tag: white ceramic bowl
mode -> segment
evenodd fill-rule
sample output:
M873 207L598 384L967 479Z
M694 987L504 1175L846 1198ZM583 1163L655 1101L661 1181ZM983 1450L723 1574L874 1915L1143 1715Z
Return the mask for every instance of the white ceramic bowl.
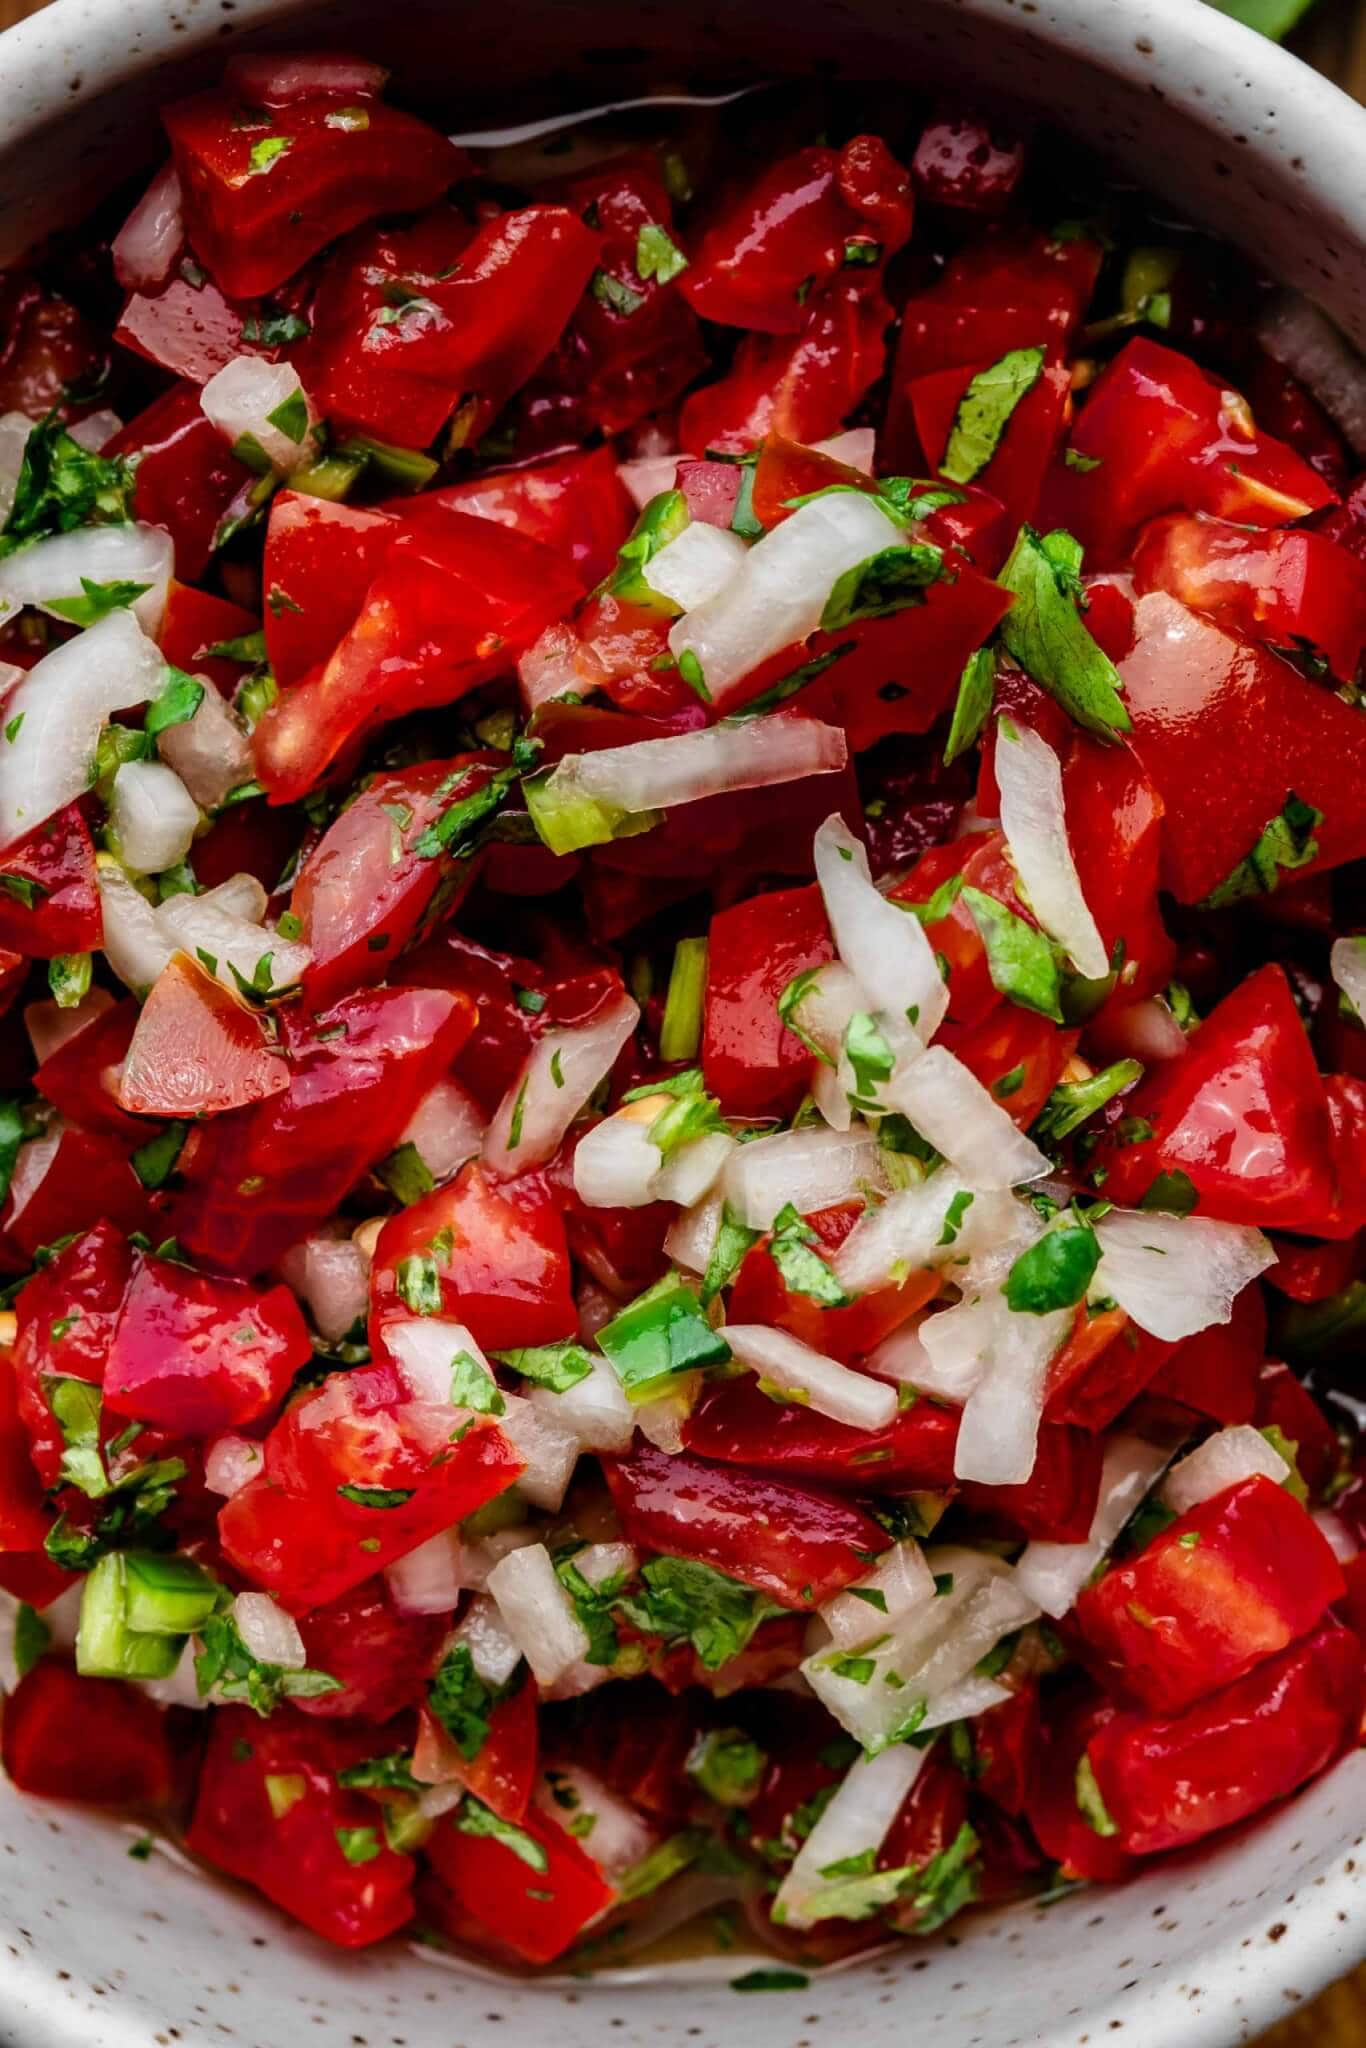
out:
M1262 1823L1119 1888L975 1918L958 1933L782 1994L740 1997L727 1981L745 1962L684 1966L667 1982L606 1981L514 1986L398 1947L356 1958L330 1954L247 1894L157 1858L130 1862L127 1831L0 1787L0 2044L13 2048L459 2048L553 2038L558 2047L724 2048L743 2036L760 2048L857 2041L861 2048L1099 2048L1226 2048L1246 2040L1360 1958L1366 1759L1359 1755ZM1366 345L1366 113L1269 44L1191 0L734 0L714 9L703 0L507 0L475 8L433 0L63 0L0 40L0 261L85 206L157 149L155 106L175 90L207 78L242 39L290 45L321 37L378 54L425 97L446 80L453 127L600 102L668 82L828 65L855 77L958 78L1012 92L1111 155L1177 205L1250 249L1265 266L1311 292Z

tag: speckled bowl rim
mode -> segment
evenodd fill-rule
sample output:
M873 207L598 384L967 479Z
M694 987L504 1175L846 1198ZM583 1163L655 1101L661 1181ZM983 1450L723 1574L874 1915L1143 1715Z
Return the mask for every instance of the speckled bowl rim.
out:
M1027 30L1048 51L1085 50L1087 60L1135 94L1156 95L1230 145L1230 178L1264 160L1295 183L1305 246L1285 249L1277 268L1315 294L1366 344L1366 115L1343 93L1255 34L1192 0L938 0L943 17ZM1142 1958L1153 1975L1061 2015L1048 2014L1025 2032L1041 2048L1125 2038L1146 2048L1232 2048L1319 1989L1360 1956L1363 1860L1349 1818L1366 1816L1366 1757L1355 1757L1217 1856L1236 1859L1242 1896L1227 1902L1227 1919L1199 1948L1199 1984L1179 1974L1186 1949L1169 1964ZM0 38L0 159L21 160L26 143L86 101L196 51L212 50L300 9L286 0L59 0ZM0 2042L7 2048L146 2048L154 2036L145 2000L55 1980L52 1956L17 1929L0 1931ZM676 1982L723 2042L743 2029L766 2046L779 2042L789 2008L715 2007L709 1988L681 1971ZM504 2041L555 2022L557 1995L553 1988L502 1987ZM307 1980L354 1982L354 1960L333 1958L270 1919L261 1919ZM624 2041L643 2038L648 2030L625 1982L599 1981L581 1994ZM1115 1914L1132 1917L1141 1956L1147 1916L1167 1886L1157 1871L1108 1896ZM223 1929L212 1930L251 1969L243 1901L224 1893ZM968 1930L959 1955L984 1954L993 1928L1028 1929L1031 1909L1018 1907L1009 1922L994 1914ZM1307 1868L1300 1837L1323 1816L1333 1826L1333 1852ZM1074 1899L1053 1910L1085 1948L1088 1912ZM879 1980L871 1965L850 2009L873 2020ZM226 2031L212 2015L181 2030L185 2042L221 2041ZM1247 94L1246 106L1277 111L1237 125L1233 86ZM376 1959L373 1982L410 1967L401 1956ZM429 2034L418 2017L405 2031L426 2045L452 2036ZM179 1873L159 1872L194 1917ZM88 1828L74 1812L61 1820L64 1835ZM117 1986L116 1957L108 1958L107 1988Z

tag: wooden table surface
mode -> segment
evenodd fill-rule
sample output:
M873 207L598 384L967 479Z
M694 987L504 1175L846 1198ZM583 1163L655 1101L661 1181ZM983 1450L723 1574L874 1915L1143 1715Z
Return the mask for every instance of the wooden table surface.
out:
M1319 5L1291 39L1291 47L1366 103L1366 0L1319 0ZM1308 2008L1286 2019L1264 2038L1259 2048L1366 2048L1366 1967L1365 1963L1353 1976L1334 1986ZM39 10L48 0L0 0L0 30Z

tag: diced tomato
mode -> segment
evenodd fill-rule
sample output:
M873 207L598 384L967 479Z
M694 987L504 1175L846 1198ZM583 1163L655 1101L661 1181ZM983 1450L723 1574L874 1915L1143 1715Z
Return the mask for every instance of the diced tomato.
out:
M523 1007L516 999L519 988L534 998L546 996L545 976L535 963L492 951L462 933L447 927L400 962L394 979L417 986L437 987L460 993L478 1006L478 1027L456 1061L456 1076L469 1088L486 1114L491 1115L514 1079L539 1031L544 1009Z
M875 1861L879 1870L914 1869L924 1871L934 1859L951 1848L968 1818L968 1789L961 1770L937 1747L931 1754L897 1812ZM912 1932L925 1911L911 1899L893 1907L888 1919L901 1932Z
M1036 922L1017 892L1015 871L1006 854L1004 835L997 830L987 833L969 833L947 845L929 849L890 892L893 901L925 905L947 883L960 877L964 886L994 898L1031 925ZM995 1013L1001 1001L990 975L986 948L968 903L960 890L944 915L936 918L924 927L931 946L948 961L949 1020L965 1028L978 1025Z
M315 1019L299 1016L288 1006L279 1015L291 1072L290 1087L279 1096L197 1128L181 1157L180 1170L188 1184L173 1208L176 1233L190 1255L238 1273L257 1273L334 1209L367 1168L393 1149L422 1097L445 1072L475 1025L474 1005L464 996L440 990L398 988L349 996Z
M834 952L818 888L809 887L756 897L716 914L711 921L701 1055L706 1085L730 1115L781 1113L793 1107L803 1092L811 1054L780 1020L776 1002L796 975L832 960Z
M96 1804L140 1807L164 1804L172 1787L172 1759L161 1711L137 1688L119 1682L80 1677L69 1665L43 1657L8 1696L0 1729L0 1758L11 1781L24 1793Z
M606 445L594 450L573 453L519 469L485 471L467 481L404 500L391 501L384 507L410 529L420 526L430 508L445 505L516 531L568 556L587 591L608 574L633 522L634 508L619 478L613 449Z
M578 1326L562 1212L540 1179L493 1182L478 1161L470 1161L450 1183L388 1219L377 1243L372 1271L373 1341L379 1348L385 1323L411 1314L400 1298L400 1267L410 1257L428 1255L436 1262L445 1312L468 1327L478 1344L490 1350L536 1346L574 1335Z
M1002 212L1018 186L1027 159L1024 141L1000 122L952 107L938 114L921 130L912 161L912 174L919 194L926 201L977 216L994 216Z
M1269 963L1235 988L1193 1034L1182 1057L1163 1063L1123 1100L1124 1115L1153 1133L1128 1144L1107 1136L1096 1149L1091 1163L1105 1172L1105 1197L1124 1206L1139 1202L1160 1175L1182 1175L1195 1190L1195 1213L1228 1221L1311 1231L1320 1227L1334 1200L1329 1174L1330 1136L1326 1094L1282 968Z
M46 289L31 272L17 268L6 270L0 278L0 412L17 411L38 422L55 409L63 419L74 418L83 408L68 395L77 388L100 389L109 369L109 353L94 337L82 313L68 300Z
M1213 1324L1168 1350L1155 1339L1144 1337L1142 1347L1149 1357L1161 1357L1146 1383L1151 1394L1171 1399L1227 1427L1252 1420L1257 1398L1257 1383L1266 1349L1266 1309L1260 1289L1255 1283L1243 1289L1234 1302L1228 1322Z
M202 575L209 562L222 520L237 496L254 482L253 472L237 460L224 437L201 410L198 388L189 382L176 383L117 433L103 452L136 459L132 511L141 522L165 527L174 540L176 574L189 582Z
M1311 1629L1342 1591L1342 1574L1328 1543L1300 1502L1273 1481L1259 1474L1222 1491L1179 1517L1130 1561L1112 1566L1076 1603L1077 1626L1109 1683L1156 1712L1175 1712L1237 1678Z
M1352 1632L1329 1619L1313 1635L1173 1718L1149 1719L1119 1714L1091 1738L1086 1749L1105 1807L1117 1830L1114 1840L1130 1854L1150 1854L1183 1846L1247 1817L1315 1776L1357 1741L1363 1703L1362 1647Z
M397 1931L411 1917L414 1862L387 1846L374 1802L337 1784L337 1771L370 1759L380 1738L363 1724L326 1728L284 1704L263 1720L246 1706L223 1707L215 1711L186 1840L195 1855L251 1885L318 1935L347 1949L369 1945Z
M399 1613L382 1577L374 1577L304 1616L300 1624L308 1668L325 1672L340 1681L343 1690L297 1701L300 1712L325 1718L362 1718L378 1724L419 1703L449 1622L449 1617Z
M603 1459L604 1471L627 1539L639 1549L698 1559L796 1609L814 1609L866 1571L868 1555L886 1548L886 1532L851 1502L776 1478L734 1471L685 1454L672 1457L640 1443L628 1457Z
M533 1805L520 1824L542 1853L535 1866L494 1837L462 1833L454 1821L441 1822L426 1848L435 1871L467 1914L517 1955L532 1963L549 1963L571 1946L580 1933L615 1901L615 1893L585 1849L549 1815Z
M958 1427L958 1413L922 1398L900 1413L884 1431L860 1432L796 1403L776 1404L760 1391L755 1377L748 1374L706 1387L682 1430L687 1450L707 1459L768 1471L795 1480L811 1480L840 1491L945 1490L954 1485L953 1463Z
M1345 494L1349 476L1349 456L1342 435L1318 401L1278 362L1260 348L1254 349L1251 364L1242 371L1245 392L1262 427L1286 442L1313 467L1336 493Z
M117 1097L123 1109L143 1115L183 1118L217 1115L282 1093L290 1083L286 1062L268 1035L261 1016L188 955L179 951L157 978L141 1010L123 1062Z
M448 849L437 837L441 818L470 802L488 784L499 757L488 755L462 755L374 776L335 820L301 866L289 905L314 956L302 980L305 1002L320 1011L351 990L386 978L392 963L417 932L439 893L444 908L453 909L462 869L456 858L471 835L457 832Z
M401 531L394 520L380 509L362 509L282 489L271 501L262 572L264 633L272 671L282 688L290 688L328 658L362 611L366 589Z
M1158 894L1165 808L1155 785L1132 754L1124 747L1104 745L1088 734L1076 732L1064 756L1063 789L1069 840L1084 895L1112 962L1122 946L1114 1002L1136 1000L1164 989L1171 976L1176 953L1162 916Z
M979 470L977 480L1006 506L1014 524L1033 517L1042 480L1068 416L1070 397L1070 370L1065 360L1046 362L1038 378L1013 409L990 459ZM950 367L913 381L906 390L919 442L936 472L945 458L952 430L973 378L992 367L990 360Z
M793 501L825 489L838 487L876 494L878 488L874 477L815 448L803 446L775 432L764 438L753 473L750 503L754 516L768 531L785 521L795 508ZM699 511L692 510L694 492L703 513L721 486L720 480L730 478L732 485L726 519L710 522L730 526L734 508L737 465L705 462L680 464L679 487L688 498L691 517L699 518ZM702 476L715 476L717 484L699 482Z
M92 840L79 808L71 804L29 834L10 844L0 856L0 944L40 960L90 950L102 942L102 921Z
M192 865L201 889L208 890L243 873L253 876L272 895L300 849L301 822L297 814L272 807L262 800L237 800L218 813L209 830L194 844Z
M971 1724L976 1788L1003 1810L1016 1818L1024 1813L1033 1792L1042 1728L1038 1683L1029 1680L1006 1700L976 1716Z
M1133 1869L1132 1859L1113 1837L1101 1836L1077 1807L1076 1771L1090 1743L1117 1715L1113 1704L1087 1684L1072 1679L1063 1690L1044 1699L1041 1723L1041 1743L1036 1777L1025 1806L1031 1829L1063 1880L1115 1883Z
M1366 1080L1349 1074L1331 1074L1324 1077L1332 1137L1332 1169L1336 1186L1336 1199L1328 1216L1320 1221L1318 1227L1325 1235L1353 1237L1366 1226Z
M970 1511L1032 1540L1066 1543L1085 1542L1095 1512L1101 1480L1102 1444L1097 1434L1047 1423L1040 1427L1034 1468L1028 1480L1017 1485L988 1485L968 1481L961 1489L962 1502Z
M113 338L166 371L200 387L239 354L255 352L242 341L246 309L234 304L206 277L194 285L183 274L174 278L156 295L133 293L124 305Z
M677 1696L649 1678L604 1685L557 1711L555 1738L560 1751L588 1768L634 1808L669 1820L687 1811L693 1789L684 1769L700 1727L697 1697Z
M146 1257L135 1272L118 1317L104 1373L105 1403L113 1412L192 1437L204 1437L247 1424L273 1409L287 1392L295 1372L312 1358L311 1341L294 1297L283 1285L262 1292L244 1283L200 1274L178 1263Z
M1287 1365L1268 1361L1261 1368L1255 1418L1258 1428L1276 1427L1293 1450L1295 1463L1312 1497L1321 1498L1341 1466L1342 1452L1337 1435L1323 1411Z
M34 1464L45 1488L58 1485L64 1441L47 1402L44 1380L50 1377L68 1377L99 1385L132 1272L132 1254L121 1232L103 1222L59 1253L20 1293L16 1302L17 1332L14 1355L19 1411L29 1436Z
M761 1323L785 1329L817 1350L847 1363L871 1350L939 1291L939 1276L929 1270L912 1274L899 1284L871 1291L843 1307L823 1307L810 1296L789 1290L769 1252L767 1239L752 1247L740 1266L729 1301L728 1320L738 1323ZM857 1206L849 1205L813 1212L806 1220L823 1255L827 1257L845 1240L862 1211Z
M420 708L442 706L510 668L546 625L571 610L578 596L577 577L564 558L537 542L451 508L439 524L433 519L395 541L368 589L361 612L325 664L283 695L260 720L253 735L258 771L275 803L303 796L346 744L374 726Z
M522 1682L495 1706L489 1716L487 1730L476 1754L471 1758L426 1708L420 1710L417 1742L414 1755L414 1775L424 1783L459 1784L504 1820L519 1825L526 1815L535 1780L539 1753L538 1692L534 1682L524 1674Z
M120 1074L140 1013L135 997L130 996L108 1006L46 1058L35 1073L35 1086L64 1117L90 1131L106 1131L140 1145L149 1134L146 1126L120 1106L117 1097Z
M1325 1300L1339 1293L1366 1271L1366 1239L1359 1230L1353 1237L1326 1243L1300 1242L1289 1239L1276 1240L1277 1260L1264 1276L1268 1282L1294 1301L1308 1303Z
M259 623L254 614L231 602L173 579L169 587L166 607L158 634L158 643L168 663L211 681L220 694L231 700L247 665L231 658L209 655L208 648L254 633Z
M30 1261L41 1247L87 1229L104 1216L127 1231L151 1229L157 1213L152 1197L132 1166L127 1144L106 1133L62 1126L55 1149L22 1154L0 1216L0 1233Z
M1079 1033L1058 1030L1048 1018L1007 1001L998 1004L977 1026L960 1032L951 1028L942 1032L941 1040L990 1092L1022 1129L1031 1123L1060 1079L1077 1045Z
M383 1567L468 1515L513 1483L523 1464L497 1426L481 1424L453 1444L448 1409L408 1399L393 1369L378 1364L333 1377L292 1404L265 1439L265 1469L228 1500L219 1515L219 1536L226 1557L248 1580L273 1594L290 1612L303 1613L346 1594Z
M42 1546L54 1519L32 1460L29 1441L20 1418L17 1375L9 1351L0 1351L0 1586L14 1597L38 1606L48 1605L70 1582L69 1577L48 1559Z
M466 172L467 158L427 124L374 100L366 102L363 124L347 116L345 99L319 97L264 111L246 106L225 90L210 90L165 108L162 115L181 185L187 232L195 253L224 293L241 299L272 291L320 247L376 213L412 210L430 203Z

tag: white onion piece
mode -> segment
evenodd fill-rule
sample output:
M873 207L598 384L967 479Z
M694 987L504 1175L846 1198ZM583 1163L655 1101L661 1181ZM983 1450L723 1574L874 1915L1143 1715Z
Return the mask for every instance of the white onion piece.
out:
M1016 1562L1017 1581L1025 1596L1033 1600L1045 1614L1057 1618L1067 1613L1166 1464L1169 1453L1134 1436L1116 1436L1107 1444L1097 1505L1086 1540L1079 1543L1031 1541Z
M1026 899L1042 927L1065 949L1080 974L1093 980L1105 977L1110 959L1081 887L1068 840L1060 764L1057 754L1034 729L1002 720L998 721L995 757L1002 826Z
M669 646L676 658L690 651L698 662L714 704L724 704L744 678L769 657L804 640L817 629L832 589L842 575L879 553L906 546L906 534L888 518L871 495L838 491L801 507L751 547L739 571L718 594L677 621L670 631Z
M815 1063L811 1071L809 1083L811 1098L822 1119L834 1131L845 1134L853 1128L854 1114L850 1098L851 1088L847 1084L846 1063L842 1058L834 1068L822 1061Z
M520 1648L508 1631L495 1601L488 1595L480 1594L475 1597L449 1640L450 1645L464 1644L468 1648L476 1673L488 1685L497 1688L506 1684L516 1670L522 1655Z
M600 1778L577 1765L559 1764L542 1774L533 1792L533 1804L562 1827L572 1824L575 1837L608 1879L617 1879L645 1859L655 1844L656 1832L637 1809L608 1788Z
M210 1491L228 1497L236 1493L261 1471L265 1459L261 1443L229 1433L216 1438L206 1446L204 1461L205 1484Z
M155 633L161 622L174 563L174 546L170 534L160 527L129 522L80 528L28 544L0 563L0 603L8 607L30 605L59 617L57 603L83 600L83 579L99 583L126 582L148 586L127 608L146 633Z
M232 968L251 984L259 964L267 954L271 955L271 987L278 989L296 985L311 960L311 949L300 943L281 939L278 935L225 909L207 892L201 896L175 895L160 905L156 913L157 927L170 943L199 959L204 953L217 962L216 977L228 988L237 986Z
M396 1363L409 1397L416 1401L453 1406L452 1381L456 1360L463 1356L482 1369L493 1382L492 1370L468 1328L459 1322L441 1317L420 1316L387 1324L384 1334L385 1343Z
M367 1314L370 1261L361 1245L349 1236L333 1237L322 1234L307 1238L289 1250L278 1263L281 1276L304 1303L320 1336L328 1343L338 1343Z
M618 464L616 474L639 511L659 495L674 488L679 458L676 453L638 457Z
M874 428L853 428L813 445L817 451L860 471L867 475L873 475L876 435Z
M200 822L200 810L178 776L161 761L144 760L125 763L118 768L112 787L109 818L122 860L134 871L144 874L158 874L184 860Z
M1011 1690L994 1680L975 1674L942 1691L931 1703L921 1726L925 1730L951 1725L955 1721L973 1718L1010 1698Z
M722 1179L723 1194L740 1221L753 1230L767 1230L781 1210L790 1202L802 1216L861 1194L866 1187L886 1187L886 1179L876 1142L863 1126L846 1135L815 1126L772 1134L737 1147L728 1159Z
M650 559L641 572L648 587L687 612L718 594L745 563L749 550L745 541L735 532L694 520Z
M233 1603L233 1619L243 1644L251 1656L262 1662L287 1670L304 1669L307 1660L304 1642L296 1622L268 1594L247 1591L238 1594Z
M53 1001L46 1000L27 1005L23 1012L24 1025L31 1047L35 1064L39 1065L113 1007L114 999L106 989L94 985L74 1008L65 1008Z
M919 920L881 895L871 880L866 849L837 815L829 817L815 835L814 854L816 874L839 957L853 974L899 1049L928 1040L942 1020L948 1005L948 991L932 948Z
M619 1311L620 1302L592 1277L584 1277L580 1282L575 1295L579 1336L583 1342L590 1344L595 1341L598 1333Z
M1350 1562L1359 1554L1361 1547L1354 1532L1341 1516L1329 1509L1318 1509L1313 1512L1313 1519L1340 1564Z
M1265 1236L1255 1228L1189 1216L1115 1209L1096 1225L1102 1256L1089 1290L1096 1299L1110 1295L1141 1329L1168 1342L1178 1341L1212 1325L1228 1323L1235 1299L1245 1286L1275 1262L1275 1253Z
M21 412L12 411L0 414L0 527L8 520L28 440L36 422Z
M1258 321L1257 337L1269 354L1305 386L1339 426L1358 458L1366 458L1366 362L1315 303L1289 290L1277 294Z
M1180 1057L1188 1050L1186 1036L1167 1003L1160 997L1152 996L1126 1006L1105 1019L1106 1047L1117 1056L1137 1059L1145 1066Z
M559 801L572 802L577 796L634 813L675 806L745 789L772 786L842 769L847 762L847 746L841 730L799 715L778 714L735 725L715 725L701 730L563 758L552 771L548 783Z
M557 1575L549 1553L543 1544L532 1544L509 1553L489 1574L488 1587L507 1631L525 1657L538 1684L551 1685L574 1664L586 1659L591 1644Z
M249 736L242 720L208 680L204 681L204 696L193 717L165 729L157 738L159 756L178 774L197 803L208 810L220 806L231 792L252 778L254 765Z
M581 1452L621 1452L629 1448L635 1430L635 1414L619 1380L606 1360L594 1355L592 1372L561 1393L539 1386L530 1388L526 1399L560 1428L573 1434Z
M158 171L113 240L111 254L115 276L123 289L134 292L154 292L170 279L185 236L180 181L173 161L169 161Z
M100 734L111 715L157 697L165 663L130 611L121 608L59 647L32 668L5 700L6 730L22 719L12 739L0 744L0 845L7 846L86 792Z
M964 1405L982 1381L997 1339L999 1296L967 1297L910 1327L901 1344L896 1341L904 1334L898 1331L875 1352L869 1363L885 1373L893 1367L921 1390L956 1405Z
M926 1266L942 1264L963 1257L963 1233L977 1196L951 1168L940 1168L923 1181L891 1193L880 1207L867 1209L832 1257L831 1265L842 1286L850 1293L866 1293ZM967 1198L955 1225L945 1221L951 1206Z
M451 1529L440 1532L385 1568L383 1575L394 1605L402 1614L425 1615L454 1613L464 1587L461 1547L458 1530Z
M1360 1018L1366 1024L1366 936L1350 935L1336 939L1331 950L1330 963L1333 980L1348 998Z
M671 1263L687 1272L700 1275L705 1273L721 1225L725 1203L724 1194L718 1189L711 1192L701 1201L679 1215L671 1226L664 1239L664 1250Z
M1003 1286L1016 1260L1045 1234L1047 1225L1031 1202L1001 1190L979 1194L967 1216L959 1242L968 1252L967 1264L953 1274L965 1299L996 1292ZM1053 1198L1063 1203L1070 1198L1070 1190L1057 1188Z
M683 1450L682 1427L690 1415L694 1400L693 1390L685 1384L651 1401L633 1406L634 1421L642 1436L655 1448L669 1455L677 1455Z
M604 1542L588 1545L573 1554L573 1563L580 1574L591 1586L598 1587L612 1579L630 1575L637 1567L639 1557L631 1545L621 1542Z
M436 1820L451 1812L463 1803L467 1795L465 1786L457 1781L424 1786L417 1799L418 1811L425 1820Z
M244 872L239 872L200 895L197 900L202 905L255 925L262 924L269 899L263 886L255 876Z
M839 1060L846 1030L852 1016L869 1008L870 996L842 961L837 960L825 964L815 970L789 1013L805 1035L831 1060Z
M726 1133L718 1131L707 1133L676 1148L667 1158L654 1182L654 1200L672 1201L688 1209L703 1198L717 1181L738 1143Z
M590 1207L617 1208L644 1207L654 1200L654 1185L663 1163L661 1151L648 1137L648 1127L629 1113L619 1112L602 1120L582 1137L575 1148L573 1163L574 1189L580 1200Z
M374 97L382 91L389 74L385 68L368 60L328 51L297 54L267 52L233 55L225 67L225 83L250 106L279 107L322 96L343 95Z
M61 1118L54 1118L40 1137L21 1143L18 1149L9 1189L9 1206L8 1225L13 1227L41 1186L55 1160L64 1126Z
M499 1417L499 1426L525 1465L516 1482L519 1495L533 1506L552 1513L561 1506L577 1465L580 1449L579 1435L550 1409L519 1396L504 1396L504 1411Z
M974 1187L986 1191L1003 1190L1044 1177L1052 1170L1049 1159L1012 1121L1007 1111L954 1055L941 1046L931 1046L922 1056L898 1068L881 1092L885 1105L906 1115L913 1126Z
M918 1544L908 1539L893 1546L867 1576L826 1603L819 1612L835 1644L851 1651L886 1629L895 1627L924 1603L935 1597L934 1581ZM882 1604L859 1597L860 1593L877 1595Z
M770 1383L819 1414L859 1430L874 1431L887 1427L897 1414L897 1394L891 1386L846 1367L784 1331L762 1325L726 1325L725 1338L735 1356Z
M253 439L276 474L286 475L307 457L317 419L295 369L285 362L273 364L256 355L238 355L212 376L201 389L200 402L204 414L234 448L245 436ZM272 421L271 415L300 398L306 415L301 433L293 435Z
M1229 1426L1216 1432L1173 1466L1162 1488L1162 1500L1177 1516L1253 1476L1266 1476L1280 1485L1290 1476L1290 1465L1259 1430L1250 1425Z
M514 1551L535 1544L539 1533L528 1524L517 1524L495 1531L486 1537L464 1544L464 1573L467 1585L473 1590L484 1592L487 1588L489 1575L503 1559Z
M466 1161L478 1154L487 1125L483 1112L469 1091L453 1078L447 1077L437 1082L419 1104L402 1135L401 1142L413 1144L434 1180L440 1183L451 1177Z
M993 1485L1024 1484L1034 1469L1049 1363L1068 1338L1074 1320L1071 1308L1040 1315L1012 1312L1000 1297L997 1307L997 1331L983 1375L964 1405L955 1447L954 1472L957 1479Z
M498 1177L512 1177L552 1156L569 1127L611 1068L636 1027L640 1014L635 1002L623 994L601 1009L588 1025L544 1035L537 1043L495 1113L484 1140L483 1157L488 1169ZM519 1127L513 1140L514 1123Z
M71 424L67 430L73 440L89 452L98 453L121 430L123 422L118 414L107 408L102 408Z
M115 974L135 993L150 988L179 946L161 929L155 908L143 897L123 869L109 857L100 858L97 869L103 923L102 948Z
M856 1760L801 1845L772 1905L776 1923L801 1929L816 1924L821 1893L831 1889L840 1881L821 1874L831 1866L861 1857L874 1861L904 1802L924 1767L929 1751L899 1743L877 1755Z

